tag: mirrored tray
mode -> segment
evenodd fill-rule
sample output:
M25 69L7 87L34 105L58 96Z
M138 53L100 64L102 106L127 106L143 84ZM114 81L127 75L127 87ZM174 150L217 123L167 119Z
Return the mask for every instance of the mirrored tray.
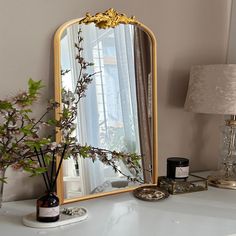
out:
M203 191L208 189L208 184L207 179L200 176L194 175L195 174L190 174L188 178L184 180L170 179L164 176L159 177L158 180L158 186L163 189L167 190L170 194L179 194L195 192L199 191Z

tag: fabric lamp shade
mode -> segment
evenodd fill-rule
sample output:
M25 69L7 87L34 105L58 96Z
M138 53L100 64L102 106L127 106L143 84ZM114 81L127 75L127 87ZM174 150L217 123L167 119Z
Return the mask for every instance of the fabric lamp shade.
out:
M219 64L217 65L198 65L192 67L190 73L190 77L187 95L185 103L185 110L200 113L222 114L229 115L236 115L236 64Z

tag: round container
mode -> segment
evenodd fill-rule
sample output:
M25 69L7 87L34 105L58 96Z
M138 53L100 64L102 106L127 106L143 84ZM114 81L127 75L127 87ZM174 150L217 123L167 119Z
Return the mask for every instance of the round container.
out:
M189 174L189 161L187 158L177 157L171 157L167 159L167 178L174 179L184 179L188 178Z

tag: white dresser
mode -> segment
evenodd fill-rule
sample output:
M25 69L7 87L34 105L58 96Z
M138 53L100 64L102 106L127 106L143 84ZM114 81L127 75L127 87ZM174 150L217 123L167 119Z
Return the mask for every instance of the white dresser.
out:
M206 236L236 236L236 191L230 190L226 190L209 187L208 191L199 192L187 194L170 196L168 199L158 202L149 202L141 201L133 197L132 193L128 193L110 196L97 199L74 203L66 206L82 206L88 209L89 216L87 220L78 223L51 229L41 229L29 228L22 225L22 216L35 210L35 201L31 200L3 203L0 216L0 236L31 236L35 235L70 236L132 236L197 236L201 235Z

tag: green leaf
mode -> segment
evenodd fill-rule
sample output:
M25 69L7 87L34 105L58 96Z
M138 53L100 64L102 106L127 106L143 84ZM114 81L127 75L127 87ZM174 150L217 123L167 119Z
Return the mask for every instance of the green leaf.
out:
M47 124L52 125L53 126L57 124L57 120L53 119L49 119L47 122Z
M80 155L84 158L90 157L89 156L89 152L91 148L90 146L85 146L81 147L81 149L79 151Z
M34 125L31 124L29 124L21 128L20 129L21 132L26 135L30 135L34 132L32 132L32 126Z
M30 120L30 118L27 114L23 114L23 118L26 120Z
M44 160L47 166L48 165L51 163L52 157L49 155L44 155Z
M37 81L35 81L30 78L28 82L28 91L30 95L30 96L34 97L38 94L40 89L44 87L42 84L42 81L41 80Z
M32 113L32 110L30 109L24 109L20 110L21 115L22 114L27 113Z
M40 174L42 174L46 172L47 170L47 168L41 167L37 167L39 168L34 169L35 173L39 175Z
M13 108L12 107L12 106L11 102L0 100L0 110L5 110Z
M24 141L26 145L28 145L33 151L35 147L37 150L38 150L45 145L47 145L51 143L51 140L46 138L41 138L43 139L35 140L26 140Z
M0 182L7 184L7 180L6 182L7 177L2 177L4 178L0 178Z
M47 170L47 168L40 167L36 168L34 168L26 166L27 167L23 167L24 171L25 171L32 174L31 176L34 176L42 174L46 172Z
M38 151L39 150L41 146L40 145L37 141L28 140L28 142L26 139L25 144L32 150L34 150L35 147Z

